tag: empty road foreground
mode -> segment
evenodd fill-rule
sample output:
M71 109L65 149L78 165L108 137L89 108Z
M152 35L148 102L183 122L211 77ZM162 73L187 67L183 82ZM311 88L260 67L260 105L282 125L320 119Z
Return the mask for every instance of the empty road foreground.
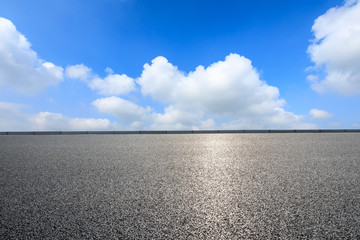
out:
M258 134L109 135L0 136L0 239L241 239L268 238L285 239L304 238L323 239L327 238L360 239L360 133L310 133Z

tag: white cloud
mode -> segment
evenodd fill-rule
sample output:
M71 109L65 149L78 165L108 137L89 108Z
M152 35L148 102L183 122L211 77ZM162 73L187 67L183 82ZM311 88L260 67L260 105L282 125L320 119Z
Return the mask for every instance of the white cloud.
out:
M135 88L135 84L133 79L129 77L124 74L121 75L117 74L109 74L103 79L96 77L91 81L89 85L91 89L98 91L100 94L105 95L119 95L127 93L134 90Z
M331 91L343 95L352 95L360 93L360 7L360 3L357 1L348 1L342 6L329 9L326 13L317 18L312 28L315 38L312 44L309 46L308 51L315 66L313 69L320 71L319 75L310 75L309 78L312 84L312 88L319 92ZM325 75L323 79L319 81L320 75Z
M31 45L27 40L24 35L17 31L12 22L7 19L0 17L0 87L9 87L15 91L27 94L32 94L40 91L46 88L47 86L57 84L63 80L63 68L54 65L54 64L41 59L37 56L36 52L31 49Z
M199 129L215 129L216 125L213 119L202 120L203 115L195 112L187 111L183 111L171 105L166 107L163 114L159 113L153 113L152 116L153 123L151 126L152 129L173 129L177 130L184 129L190 129L194 130Z
M0 102L0 131L39 131L46 130L50 131L57 130L105 130L113 128L114 124L113 124L107 119L83 118L71 118L59 113L43 112L35 114L29 114L22 111L26 106L19 104L4 102Z
M88 67L83 64L79 64L77 65L71 65L66 68L66 76L73 79L78 79L82 81L87 83L90 88L95 91L102 95L119 95L128 93L135 90L135 83L133 79L124 74L120 75L118 74L114 74L112 70L109 68L106 69L107 75L105 78L101 78L97 75L93 73L92 69Z
M222 128L227 129L312 129L318 127L312 123L306 123L302 122L303 117L290 112L286 112L283 108L278 108L273 110L278 113L266 116L252 116L250 117L246 116L240 117L236 119L222 124Z
M144 69L141 76L137 81L141 86L141 90L144 95L150 95L155 99L163 102L167 102L173 99L174 90L185 76L177 68L167 61L167 59L161 56L159 56L152 60L152 65L146 64L144 65Z
M110 97L95 100L92 104L101 112L107 113L112 115L119 119L127 129L145 129L147 128L159 130L176 129L213 129L216 127L214 120L210 119L202 120L202 116L193 112L186 112L175 108L171 105L165 108L164 113L156 113L152 108L148 107L145 108L127 100L114 96Z
M199 128L202 122L211 122L210 128L214 128L216 121L222 122L222 128L291 128L300 126L302 117L286 111L283 108L285 101L279 98L279 90L275 87L269 85L259 79L259 74L252 65L250 60L237 54L229 54L225 60L214 63L208 67L198 66L196 70L187 74L178 70L178 68L170 63L163 57L158 57L153 60L151 65L145 64L141 77L137 79L143 94L151 96L152 98L168 105L163 114L158 113L154 114L152 128L166 128L170 129Z
M324 119L329 118L333 116L334 115L326 111L317 109L311 109L309 113L312 117L312 118L319 119Z
M118 118L120 120L127 124L132 123L137 126L141 123L148 118L148 113L152 112L151 108L144 108L136 104L124 99L114 96L95 100L92 104L101 112L111 114Z
M66 69L66 75L68 78L77 79L86 82L92 77L93 73L92 74L92 69L88 67L83 64L78 64L76 65L67 66Z
M34 130L104 130L109 129L110 125L110 121L107 119L82 118L70 118L62 114L46 112L41 112L30 117L30 121L32 124Z

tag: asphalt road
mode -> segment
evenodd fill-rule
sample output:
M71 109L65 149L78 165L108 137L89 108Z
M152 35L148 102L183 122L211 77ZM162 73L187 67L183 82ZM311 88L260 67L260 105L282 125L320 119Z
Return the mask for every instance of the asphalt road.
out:
M299 238L322 239L360 239L360 133L305 133L297 134L287 133L283 134L213 134L153 135L99 135L35 136L0 136L0 239L7 239L271 239L292 239Z

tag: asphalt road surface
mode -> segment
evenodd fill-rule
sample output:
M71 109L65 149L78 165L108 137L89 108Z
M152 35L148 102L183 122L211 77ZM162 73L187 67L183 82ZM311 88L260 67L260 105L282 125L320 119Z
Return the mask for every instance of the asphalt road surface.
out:
M322 239L360 239L360 133L287 133L283 134L209 134L155 135L108 135L0 136L0 239L271 239L292 239L299 238Z

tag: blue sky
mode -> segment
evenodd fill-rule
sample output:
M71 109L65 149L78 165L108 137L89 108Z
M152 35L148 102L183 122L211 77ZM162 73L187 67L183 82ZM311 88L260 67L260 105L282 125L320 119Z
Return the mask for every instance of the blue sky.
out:
M76 0L30 1L15 0L0 2L0 131L29 130L86 130L179 129L330 128L360 128L360 5L358 1L317 0L287 1L205 1L175 0L171 1L155 0Z

